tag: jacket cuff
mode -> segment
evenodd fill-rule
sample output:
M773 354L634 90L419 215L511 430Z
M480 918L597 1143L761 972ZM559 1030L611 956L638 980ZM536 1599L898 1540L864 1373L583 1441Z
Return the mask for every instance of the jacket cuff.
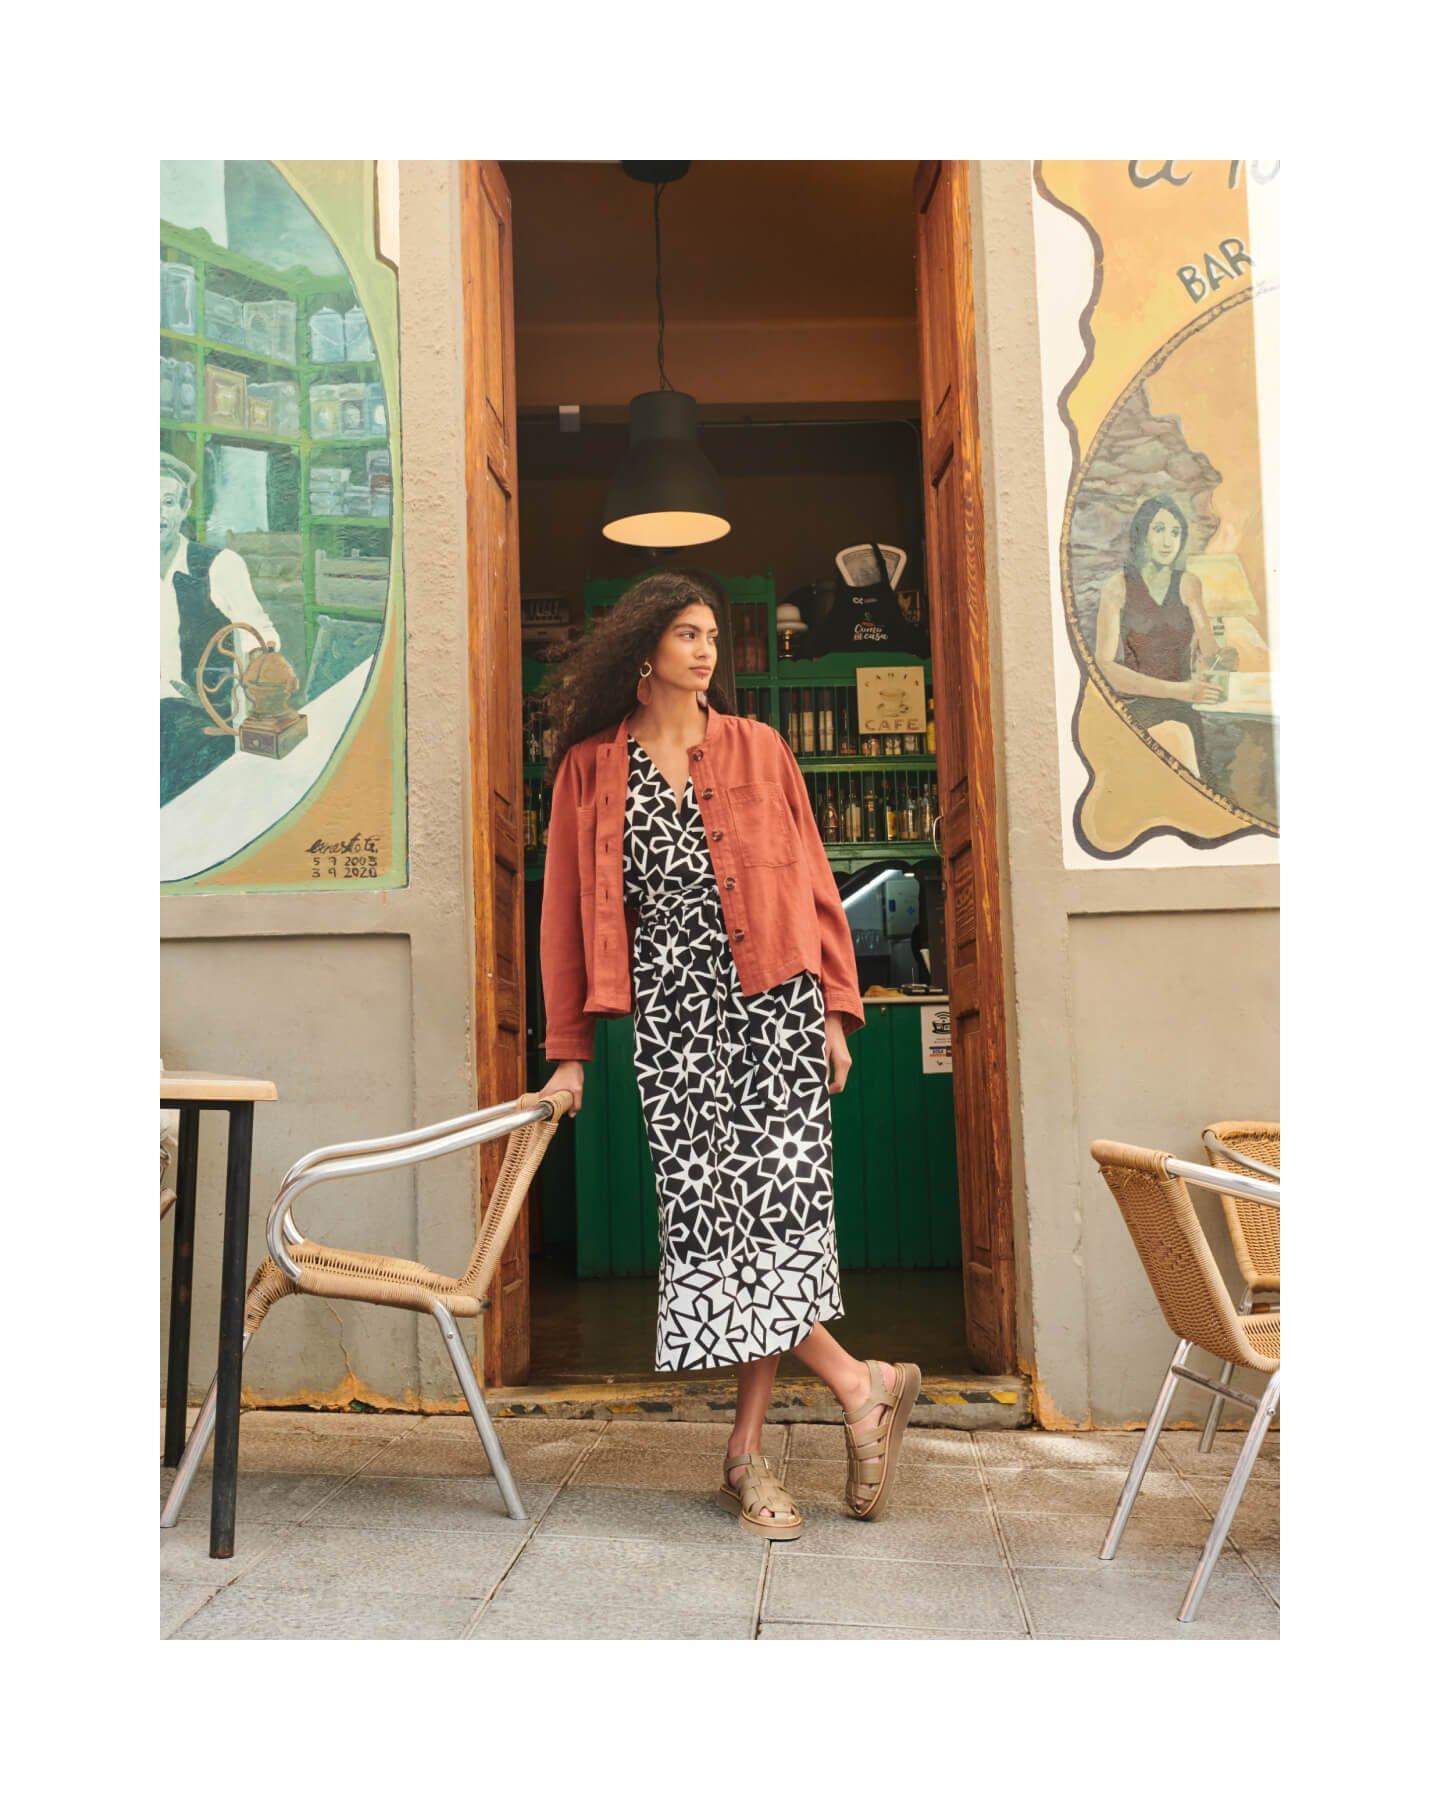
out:
M542 1053L545 1059L557 1063L573 1060L586 1061L593 1060L593 1040L588 1041L583 1039L570 1040L547 1038Z
M836 1013L841 1016L843 1031L847 1037L865 1025L865 1017L863 1003L854 988L844 989L826 987L822 984L825 1014Z

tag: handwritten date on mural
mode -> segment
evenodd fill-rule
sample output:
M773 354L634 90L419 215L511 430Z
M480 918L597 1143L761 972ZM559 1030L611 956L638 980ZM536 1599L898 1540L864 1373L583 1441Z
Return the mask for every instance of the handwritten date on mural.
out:
M334 842L316 839L306 847L310 858L312 879L374 879L379 877L379 837L375 834L356 833L347 839Z

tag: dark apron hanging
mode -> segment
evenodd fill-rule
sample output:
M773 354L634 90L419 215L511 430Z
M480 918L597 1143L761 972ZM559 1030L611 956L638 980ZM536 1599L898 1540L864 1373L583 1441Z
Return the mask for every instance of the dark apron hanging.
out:
M926 634L905 617L889 578L887 562L877 543L871 545L879 578L863 586L853 586L842 580L836 582L834 602L816 627L804 649L805 655L818 656L833 652L884 651L906 652L922 658L930 654Z

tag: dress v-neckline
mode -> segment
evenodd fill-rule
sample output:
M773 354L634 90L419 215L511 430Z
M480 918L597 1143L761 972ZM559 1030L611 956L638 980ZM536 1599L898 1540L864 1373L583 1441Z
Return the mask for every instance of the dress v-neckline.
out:
M673 786L640 740L631 733L627 732L630 741L634 743L654 772L661 784L671 797L672 810L678 819L683 813L686 801L694 778L687 773L686 784L677 801L674 797L675 792Z

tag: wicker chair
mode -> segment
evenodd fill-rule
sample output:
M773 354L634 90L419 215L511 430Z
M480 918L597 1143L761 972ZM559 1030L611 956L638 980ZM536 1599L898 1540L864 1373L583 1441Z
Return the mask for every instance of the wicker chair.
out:
M1246 1285L1239 1307L1240 1314L1250 1314L1256 1306L1275 1307L1280 1303L1280 1224L1278 1210L1229 1194L1222 1194L1222 1203L1238 1266ZM1223 1121L1206 1126L1201 1138L1213 1166L1279 1180L1280 1127L1277 1122ZM1211 1451L1224 1401L1223 1395L1215 1395L1198 1445L1202 1454ZM1221 1369L1220 1382L1229 1383L1234 1371L1228 1363Z
M1150 1418L1123 1487L1099 1559L1109 1561L1115 1556L1180 1378L1253 1410L1254 1416L1177 1618L1184 1623L1193 1619L1227 1535L1267 1430L1280 1401L1280 1316L1278 1311L1241 1315L1234 1306L1197 1217L1186 1180L1279 1208L1279 1184L1186 1162L1153 1150L1097 1139L1090 1150L1120 1208L1167 1324L1178 1338ZM1259 1400L1184 1366L1193 1347L1268 1377Z
M332 1300L355 1300L431 1314L435 1318L509 1516L522 1521L526 1515L455 1321L478 1316L491 1306L487 1294L536 1172L561 1119L574 1102L563 1088L542 1097L533 1092L471 1114L395 1136L321 1148L299 1159L286 1174L269 1216L266 1235L270 1255L258 1266L248 1287L243 1347L247 1347L276 1300L302 1292ZM326 1180L360 1176L415 1164L479 1145L512 1134L465 1273L457 1278L437 1273L414 1261L334 1248L304 1238L290 1216L295 1201L306 1188ZM174 1526L214 1430L217 1387L212 1382L162 1510L161 1526Z

